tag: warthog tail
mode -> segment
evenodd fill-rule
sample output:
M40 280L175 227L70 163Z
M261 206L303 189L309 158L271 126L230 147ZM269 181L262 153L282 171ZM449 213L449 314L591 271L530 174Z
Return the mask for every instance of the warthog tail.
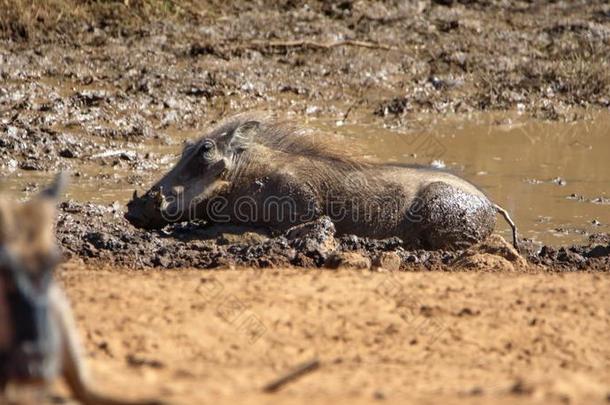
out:
M517 251L519 251L518 240L517 232L517 228L514 222L511 218L508 212L497 204L494 204L494 207L497 212L502 215L502 216L506 221L508 223L512 230L513 240L513 245Z

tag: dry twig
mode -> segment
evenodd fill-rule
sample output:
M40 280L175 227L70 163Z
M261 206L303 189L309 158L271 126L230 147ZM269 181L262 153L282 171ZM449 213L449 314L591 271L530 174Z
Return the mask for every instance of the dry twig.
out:
M345 46L362 47L371 49L392 50L398 50L400 49L389 45L366 41L352 40L343 40L325 43L307 40L270 41L265 41L255 40L250 43L248 47L255 48L295 48L297 47L319 49L329 49L337 47Z
M316 358L299 365L294 368L286 373L277 378L263 387L263 391L269 393L274 392L278 390L288 383L295 380L300 377L319 368L321 362Z

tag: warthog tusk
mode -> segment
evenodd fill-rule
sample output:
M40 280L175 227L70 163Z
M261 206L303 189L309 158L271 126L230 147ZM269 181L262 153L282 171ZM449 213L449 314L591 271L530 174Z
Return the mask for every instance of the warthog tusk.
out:
M161 211L163 211L168 205L165 195L163 193L163 188L161 187L160 186L159 190L155 196L155 203L157 204L157 208Z

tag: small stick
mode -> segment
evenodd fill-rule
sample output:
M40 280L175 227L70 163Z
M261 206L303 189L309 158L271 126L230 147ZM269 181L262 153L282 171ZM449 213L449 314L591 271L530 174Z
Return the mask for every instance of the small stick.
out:
M294 368L286 373L267 384L263 387L263 391L269 393L274 392L278 390L288 383L295 380L300 377L319 368L321 362L316 358L299 365Z
M517 229L515 224L506 210L496 204L494 204L494 208L495 208L497 212L501 214L509 225L511 227L513 235L513 244L516 250L519 251L517 232Z
M343 46L347 46L362 47L371 49L394 50L398 50L398 48L388 45L365 41L351 40L342 40L334 42L324 43L307 40L272 41L257 41L259 40L250 42L250 46L257 47L304 47L326 49Z
M362 104L363 100L361 99L351 104L348 108L343 117L342 122L345 124L350 114L354 108L359 106Z

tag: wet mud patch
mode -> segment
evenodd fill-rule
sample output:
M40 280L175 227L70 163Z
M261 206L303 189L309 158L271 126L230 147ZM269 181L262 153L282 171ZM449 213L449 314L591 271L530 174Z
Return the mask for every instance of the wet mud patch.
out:
M196 6L187 2L137 1L82 2L58 0L37 9L20 1L8 0L0 13L0 75L6 82L9 93L33 95L41 83L50 80L68 81L87 90L70 91L71 87L50 83L51 90L28 102L52 113L75 105L117 118L123 114L147 121L115 129L104 117L96 124L88 118L87 129L108 137L148 137L152 128L196 126L202 116L215 117L219 111L234 111L266 103L304 113L310 106L295 106L290 100L323 101L314 114L326 113L341 116L349 106L358 105L384 120L406 126L409 113L461 113L485 110L519 110L550 120L572 120L579 117L571 107L609 108L610 77L607 56L610 50L609 6L603 1L572 3L564 1L545 3L514 1L494 2L438 1L372 3L348 1L332 4L324 1L300 2L202 2ZM329 101L345 103L344 111L333 111Z
M610 238L607 234L593 235L587 245L557 248L535 245L523 239L521 256L502 236L496 235L464 251L422 250L405 250L399 237L380 240L358 237L353 235L337 236L331 220L327 217L292 228L282 234L272 235L264 230L224 225L210 226L194 223L172 224L159 231L148 231L134 228L123 218L124 210L119 204L107 206L69 201L61 204L57 228L58 240L67 256L93 263L101 263L132 268L198 268L205 269L239 267L270 268L295 267L335 269L342 268L356 269L411 270L422 271L437 270L496 271L523 272L544 270L559 271L574 271L578 270L607 271L610 266Z

